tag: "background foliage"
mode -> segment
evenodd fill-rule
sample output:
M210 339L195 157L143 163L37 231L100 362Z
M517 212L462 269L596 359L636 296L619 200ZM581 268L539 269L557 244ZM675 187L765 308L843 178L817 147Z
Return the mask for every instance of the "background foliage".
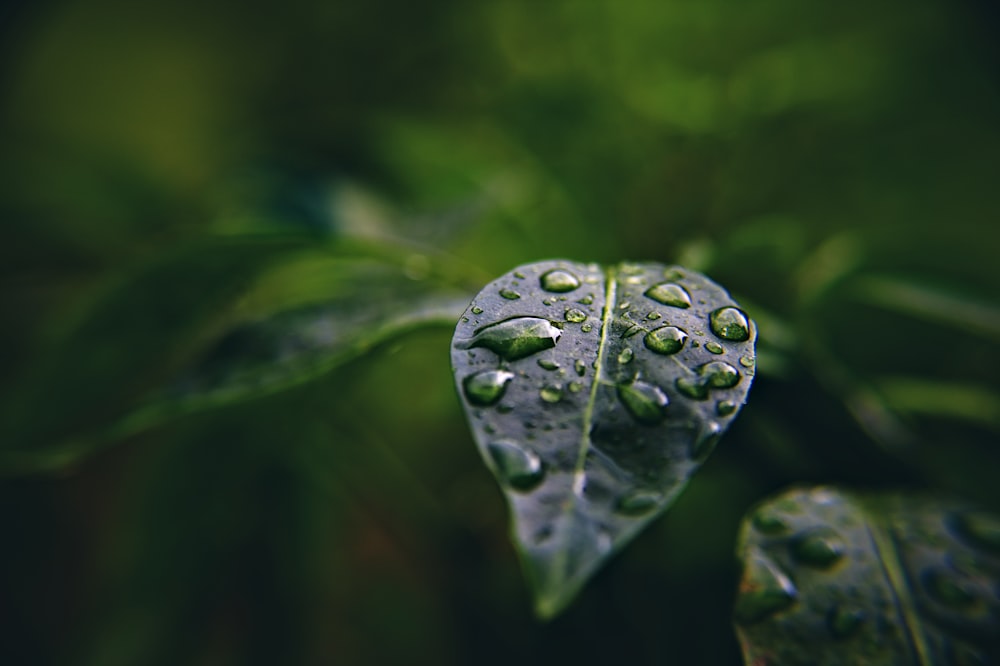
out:
M6 663L411 663L414 656L441 664L619 660L637 663L740 663L729 619L738 572L732 556L740 517L752 503L793 482L946 492L998 509L1000 332L996 157L1000 152L1000 64L994 3L610 2L286 2L278 14L266 3L67 1L6 3L0 13L0 300L7 324L0 329L0 496L5 538L0 553L0 645ZM761 327L759 371L748 408L676 505L598 577L565 615L546 626L533 621L511 545L501 496L476 454L455 396L447 358L454 316L484 282L520 263L553 257L612 263L626 259L684 263L729 287Z

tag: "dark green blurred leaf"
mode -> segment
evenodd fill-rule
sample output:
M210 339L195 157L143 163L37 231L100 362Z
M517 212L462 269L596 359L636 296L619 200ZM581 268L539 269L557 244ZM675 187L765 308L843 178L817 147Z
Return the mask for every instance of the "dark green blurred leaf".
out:
M756 328L722 288L696 272L660 264L622 264L609 268L562 261L546 261L522 266L488 284L475 298L456 328L451 353L456 382L481 454L503 488L511 509L513 536L536 597L536 612L545 619L560 613L596 570L675 500L689 478L708 457L746 399L754 372Z
M801 665L876 664L909 665L994 663L1000 652L1000 519L960 501L901 495L863 496L826 487L791 490L754 508L741 527L738 554L744 568L735 607L737 630L747 664Z

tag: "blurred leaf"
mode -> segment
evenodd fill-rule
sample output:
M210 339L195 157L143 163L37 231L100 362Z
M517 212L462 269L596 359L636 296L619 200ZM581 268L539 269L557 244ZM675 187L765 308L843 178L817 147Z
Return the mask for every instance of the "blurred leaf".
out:
M992 664L1000 655L1000 519L961 502L902 495L861 496L831 488L794 489L759 505L743 520L737 552L744 568L735 607L737 630L747 664L793 666L799 664Z
M934 381L918 377L889 377L876 380L876 388L892 409L900 413L931 416L962 420L995 430L1000 430L1000 394L986 387L967 383Z
M560 261L547 261L522 266L488 284L473 301L456 328L451 356L456 382L482 456L502 486L511 508L513 536L536 595L536 611L544 619L556 615L572 600L595 570L673 502L693 473L701 466L744 402L753 377L756 328L722 288L698 273L659 264L622 264L610 268Z

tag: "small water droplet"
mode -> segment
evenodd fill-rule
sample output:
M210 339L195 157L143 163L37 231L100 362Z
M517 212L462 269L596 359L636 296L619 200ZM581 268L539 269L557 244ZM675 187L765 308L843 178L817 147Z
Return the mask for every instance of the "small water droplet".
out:
M592 330L593 326L588 322L589 323L584 323L581 327L581 331L584 332L589 332Z
M619 354L617 358L619 364L626 364L632 361L634 354L631 348L625 346Z
M764 534L771 535L781 534L788 530L788 524L782 519L780 515L768 507L762 507L753 514L751 521L755 529Z
M546 385L540 390L539 394L542 400L548 403L556 403L560 401L564 395L562 387L560 385L550 384L551 385Z
M731 401L724 400L720 401L716 404L716 411L717 415L722 416L727 416L733 413L736 409L737 405Z
M628 516L639 516L644 515L658 508L663 498L662 494L656 491L644 490L636 490L625 495L619 498L615 506L616 512Z
M828 568L844 556L845 546L841 538L834 532L826 528L820 528L797 536L791 541L790 545L792 556L801 563L818 568Z
M577 302L584 305L589 305L593 303L594 298L593 294L588 294L581 298Z
M571 381L568 385L568 390L572 393L577 393L581 391L583 387L583 384L577 381Z
M724 354L724 349L719 343L712 341L708 341L710 342L705 343L705 349L714 354Z
M750 326L746 314L736 307L728 306L713 311L710 316L710 328L715 335L723 339L740 342L750 338Z
M463 316L461 319L462 323L467 323L469 322L469 318L467 316Z
M500 440L490 443L487 447L488 452L495 465L497 475L504 483L513 489L522 492L528 491L534 488L543 480L545 473L544 466L541 460L535 452L515 442L508 440Z
M698 370L708 387L715 388L731 388L740 382L740 375L736 368L726 362L716 361L705 364Z
M488 370L475 373L466 377L463 381L463 386L465 394L470 403L481 406L488 406L494 404L501 399L506 389L507 383L514 377L513 373L502 370Z
M947 570L934 568L925 571L922 577L923 585L930 596L941 604L954 608L967 608L975 604L977 600L973 592L971 591L955 578L954 574Z
M830 609L827 615L827 626L833 636L838 639L842 639L847 638L856 633L864 622L866 618L865 612L859 609L846 607L841 605L836 605Z
M663 271L663 279L673 282L684 278L684 274L679 270L672 268L668 268Z
M702 460L708 457L714 449L721 435L722 431L721 427L716 422L708 422L693 442L690 453L693 460Z
M661 318L661 316L658 312L652 311L646 315L646 319L652 321L653 321L657 320Z
M740 357L739 361L740 365L745 368L750 369L754 367L755 363L754 358L747 355L745 355Z
M560 367L558 363L550 359L538 359L537 364L542 368L549 371L556 370Z
M546 291L558 293L564 293L574 290L580 286L580 282L576 276L569 272L561 269L553 269L543 274L540 279L541 287Z
M460 349L479 347L491 350L507 361L514 361L555 346L561 335L561 331L548 320L534 317L517 317L481 328L472 338L456 342L456 347Z
M638 422L649 425L657 424L666 417L665 409L669 403L667 395L657 386L644 382L636 381L629 384L618 384L617 389L618 397L628 411Z
M797 597L797 590L787 575L772 562L761 555L754 555L748 560L734 609L735 619L741 624L747 625L764 619L792 605Z
M627 276L624 280L624 284L635 285L640 284L644 282L644 278L641 276Z
M515 300L521 297L519 293L508 288L504 288L499 291L499 295L505 299L510 300Z
M685 377L676 379L675 384L677 390L687 397L697 400L706 400L708 396L708 389L701 380Z
M578 376L584 376L586 372L586 364L582 360L578 359L574 361L574 367L576 372Z
M568 309L565 314L566 321L573 323L581 323L586 321L587 317L586 313L578 309Z
M647 290L644 295L664 305L680 308L689 308L691 305L691 299L689 294L685 288L677 284L669 282L665 282L654 286Z
M520 279L525 279L525 275L521 272L516 270L513 274L514 277Z
M684 330L674 326L665 326L652 330L645 336L644 341L645 346L652 351L659 354L668 355L674 354L680 351L688 337L687 333Z
M478 315L483 313L483 309L478 306L474 306L471 308L471 312Z

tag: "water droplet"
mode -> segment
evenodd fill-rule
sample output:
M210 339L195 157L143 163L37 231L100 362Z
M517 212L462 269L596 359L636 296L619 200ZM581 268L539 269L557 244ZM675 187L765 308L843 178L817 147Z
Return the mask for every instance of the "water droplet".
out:
M619 498L615 505L615 509L618 513L629 516L639 516L644 515L658 508L663 498L662 494L656 491L642 490L637 490Z
M519 293L508 288L504 288L499 291L499 295L505 299L510 300L515 300L521 297Z
M624 280L625 283L631 285L636 285L640 284L644 282L644 278L641 276L627 276Z
M692 444L690 453L692 460L703 460L709 456L714 449L720 438L722 433L722 428L716 422L708 422L704 427Z
M572 291L580 286L580 282L577 277L567 271L560 269L553 269L542 275L540 279L540 283L543 289L550 292L561 293Z
M593 303L594 297L592 294L588 294L581 298L577 302L584 305L589 305Z
M626 364L632 361L634 354L633 350L629 347L625 347L619 354L617 358L619 364Z
M675 385L678 391L689 398L697 400L706 400L708 396L708 390L702 381L692 378L682 377L675 380Z
M672 326L665 326L652 330L645 336L644 341L645 346L652 351L659 354L668 355L674 354L680 351L688 337L687 333L678 327Z
M542 400L548 403L556 403L560 401L564 395L562 387L559 385L546 385L540 390L539 394Z
M676 281L681 279L685 276L681 271L674 268L668 268L663 271L663 276L665 280L672 281Z
M740 375L736 368L726 362L716 361L705 364L698 370L708 387L713 388L730 388L736 385L740 380Z
M617 393L619 399L630 413L638 422L649 425L659 423L665 416L665 409L669 403L668 396L657 386L639 381L628 384L618 384Z
M745 368L750 369L754 367L755 363L754 358L747 355L745 355L740 357L739 361L740 365Z
M479 347L491 350L507 361L513 361L555 346L561 335L561 331L548 320L534 317L518 317L481 328L471 339L456 342L456 348L463 349Z
M573 393L577 393L581 391L583 387L583 384L577 381L573 381L568 384L568 390Z
M477 306L473 306L470 311L474 314L482 314L483 310L481 307Z
M710 327L713 333L720 338L732 341L744 341L750 338L750 329L748 317L738 308L729 306L718 309L712 312L710 316Z
M465 394L470 403L481 406L488 406L494 404L501 399L506 389L507 383L514 377L513 373L502 370L488 370L475 373L466 377L463 381L463 386Z
M993 553L1000 554L1000 517L986 512L977 510L966 512L958 516L955 521L958 532L967 540L973 544Z
M840 639L846 638L854 634L859 629L866 619L866 615L863 610L836 605L830 609L827 615L827 625L831 633L835 638Z
M573 323L581 323L586 321L587 317L586 313L578 309L568 309L565 314L566 321Z
M941 604L954 608L966 608L975 604L976 596L968 589L955 579L954 574L944 569L928 569L922 576L923 585L930 596Z
M717 415L722 416L726 416L730 415L735 411L737 406L734 402L725 400L719 401L716 405L716 411Z
M523 492L533 489L541 482L545 474L544 465L536 453L529 449L509 440L500 440L490 443L487 447L488 452L495 466L498 477L507 485L515 490Z
M752 517L751 521L755 529L764 534L773 535L780 534L788 530L788 526L778 513L767 507L763 507L755 512Z
M724 349L719 343L712 341L708 341L710 342L705 343L705 349L714 354L724 354Z
M658 312L652 311L646 315L646 319L652 321L653 321L657 320L661 318L661 316Z
M578 376L584 376L586 372L586 364L582 360L578 359L574 362L574 367L576 372Z
M520 279L525 279L525 275L521 272L516 270L513 274L514 277Z
M790 545L792 556L801 563L818 568L829 568L843 556L845 550L845 546L841 538L834 532L826 528L820 528L797 536L791 541Z
M747 563L734 610L735 619L741 624L747 625L764 619L771 615L788 607L796 601L797 590L789 578L772 562L761 555L754 555Z
M584 332L589 332L593 329L592 324L588 323L584 323L581 327L581 331Z
M551 371L556 370L560 367L558 363L550 359L538 359L537 364L543 369Z
M647 290L644 295L664 305L680 308L689 308L691 305L691 299L689 294L684 287L674 283L666 282L654 286Z

